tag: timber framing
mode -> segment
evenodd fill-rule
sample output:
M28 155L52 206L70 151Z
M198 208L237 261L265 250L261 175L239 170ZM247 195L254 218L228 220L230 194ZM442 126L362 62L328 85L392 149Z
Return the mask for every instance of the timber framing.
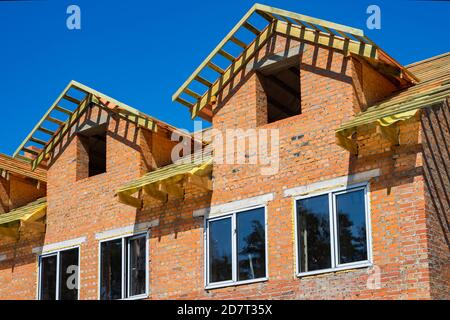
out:
M382 70L401 77L411 84L419 80L402 66L378 47L374 42L364 35L362 30L323 20L259 4L255 4L232 29L172 96L172 100L180 103L191 110L192 118L198 116L211 122L212 114L212 107L218 94L230 81L257 53L259 49L263 47L273 34L277 34L293 38L297 40L328 47L342 52L348 55L352 54L366 58ZM254 40L248 44L237 36L241 29L249 30L254 36ZM250 22L256 15L266 21L266 27L258 28ZM225 47L231 43L240 49L240 54L235 57L226 51ZM229 63L227 68L218 67L214 60L218 56L226 57ZM214 71L216 75L214 79L207 79L199 75L206 70ZM201 84L207 88L202 92L196 92L193 88L197 84Z
M52 151L70 129L89 108L93 104L113 112L143 128L154 131L159 127L165 128L174 131L179 131L178 129L163 122L155 119L143 113L138 110L78 82L72 80L58 97L15 151L13 158L21 160L25 162L31 163L31 170L35 170L45 161L51 158Z
M337 144L341 146L353 154L357 154L358 150L356 139L354 139L359 127L371 126L375 126L377 133L390 142L392 146L400 145L399 135L402 122L417 116L422 109L438 104L446 103L450 96L450 52L436 58L412 65L408 68L408 72L413 72L416 78L420 79L419 83L413 86L398 91L386 99L371 106L365 111L358 114L352 119L342 124L336 131L336 136ZM366 60L370 63L375 63L373 61Z
M22 207L14 209L7 213L0 215L0 237L4 237L13 240L18 240L22 231L31 231L41 233L45 233L46 226L44 220L46 215L47 203L45 198L41 198Z
M168 201L169 195L175 198L184 198L186 186L190 184L200 188L207 192L212 190L212 180L211 176L212 168L212 156L206 156L202 159L199 159L195 156L187 162L182 160L176 163L169 165L148 173L140 178L125 185L116 192L120 202L134 207L139 209L143 207L143 202L141 198L142 192L144 192L151 197L164 203Z
M30 168L29 162L24 161L19 159L15 159L4 154L0 154L0 170L2 173L13 174L29 178L45 183L47 182L47 174L45 169L39 168L33 171Z

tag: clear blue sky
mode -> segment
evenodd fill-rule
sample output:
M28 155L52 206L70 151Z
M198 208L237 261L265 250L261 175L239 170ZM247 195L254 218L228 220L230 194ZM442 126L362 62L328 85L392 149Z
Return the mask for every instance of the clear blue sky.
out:
M153 116L177 126L191 130L192 124L186 107L171 102L171 95L232 27L253 4L251 0L237 0L215 1L209 0L167 1L133 0L122 1L90 0L0 1L0 152L11 154L71 79L81 82ZM335 1L313 0L261 0L262 3L363 29L367 35L401 63L406 64L445 52L450 51L450 25L448 21L450 14L450 2L440 1L407 1L393 0L387 1L343 0ZM69 4L78 4L82 12L82 30L71 31L66 28L66 9ZM371 3L381 6L382 20L382 30L366 30L366 9Z

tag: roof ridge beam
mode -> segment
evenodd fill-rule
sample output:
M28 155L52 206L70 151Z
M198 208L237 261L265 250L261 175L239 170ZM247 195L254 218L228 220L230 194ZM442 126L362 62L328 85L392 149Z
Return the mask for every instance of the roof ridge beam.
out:
M256 10L264 11L264 12L298 20L312 24L326 27L346 33L362 36L364 36L364 32L360 29L355 28L325 20L316 18L301 14L295 13L281 9L276 8L265 5L260 4L256 4Z

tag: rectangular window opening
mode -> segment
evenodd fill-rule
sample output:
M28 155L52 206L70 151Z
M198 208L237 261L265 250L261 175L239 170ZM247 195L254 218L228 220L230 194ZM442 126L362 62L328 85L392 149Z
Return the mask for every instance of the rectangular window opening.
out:
M258 73L258 77L265 94L267 102L267 122L271 123L297 115L301 114L301 100L300 77L300 68L298 55L270 65L259 70Z
M121 238L109 241L101 242L100 247L100 300L112 300L134 298L147 295L148 270L147 261L147 238L145 234L125 238Z
M75 248L41 256L39 259L39 300L78 300L78 288L79 266L79 248Z
M207 238L207 285L219 286L263 279L267 277L266 262L266 236L265 207L236 213L222 217L211 219L207 222L208 233Z
M297 242L297 274L306 274L326 270L342 269L348 267L355 267L369 264L369 245L367 191L366 187L359 187L337 192L332 192L325 194L296 200Z
M79 137L82 149L79 155L79 163L82 168L79 168L80 178L92 177L106 172L106 139L107 135L106 132L106 126L100 125L79 133Z

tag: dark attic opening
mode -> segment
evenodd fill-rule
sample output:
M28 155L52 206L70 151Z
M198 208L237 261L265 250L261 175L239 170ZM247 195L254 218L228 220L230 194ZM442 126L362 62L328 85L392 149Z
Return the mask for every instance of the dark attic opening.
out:
M81 159L80 164L84 167L81 171L82 178L95 176L106 172L106 125L99 125L83 131L78 134L81 144L81 151L79 155Z
M297 56L277 62L271 64L258 70L258 76L267 99L267 121L270 123L301 114L300 70L299 59Z

